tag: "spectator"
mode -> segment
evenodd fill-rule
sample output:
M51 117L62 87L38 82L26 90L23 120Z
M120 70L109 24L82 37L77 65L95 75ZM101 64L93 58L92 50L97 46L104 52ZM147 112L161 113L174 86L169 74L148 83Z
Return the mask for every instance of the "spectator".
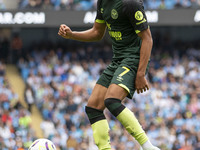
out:
M27 86L25 92L25 99L28 105L28 109L30 113L31 111L31 109L34 104L34 98L35 100L34 95L32 88L29 86Z
M151 9L158 9L160 7L161 3L161 1L155 0L149 0L148 3L148 8Z
M5 10L6 8L5 3L4 5L3 0L0 0L0 10Z
M187 8L191 7L191 1L185 0L183 0L182 3L183 7L186 8Z
M22 50L23 43L21 39L18 34L15 34L11 42L12 54L12 59L14 64L16 64L21 54Z
M41 129L43 130L44 134L45 137L49 138L54 135L56 131L55 130L54 124L51 122L52 121L47 119L45 120L41 123Z
M42 7L42 9L47 10L52 10L53 8L53 6L50 0L44 0Z
M183 6L180 0L176 0L175 7L176 8L182 8Z
M42 6L42 0L29 0L29 2L27 6L26 7L26 8L30 9L34 9L32 8L36 9L40 9Z
M0 51L1 55L0 56L0 60L5 61L3 62L7 61L9 50L10 43L8 39L4 37L0 43L1 47L0 45Z
M165 0L161 0L161 2L159 6L159 9L166 9L166 7Z

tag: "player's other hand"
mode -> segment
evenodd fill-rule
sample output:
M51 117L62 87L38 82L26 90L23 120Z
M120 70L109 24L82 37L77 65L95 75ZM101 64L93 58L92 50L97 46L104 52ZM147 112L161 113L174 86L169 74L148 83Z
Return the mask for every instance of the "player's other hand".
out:
M63 24L61 24L59 29L58 34L59 35L64 38L69 39L71 39L72 35L72 31L71 30L67 25Z
M138 73L136 77L135 84L136 89L138 94L142 93L148 90L149 90L149 86L147 81L145 77L145 75L142 75Z

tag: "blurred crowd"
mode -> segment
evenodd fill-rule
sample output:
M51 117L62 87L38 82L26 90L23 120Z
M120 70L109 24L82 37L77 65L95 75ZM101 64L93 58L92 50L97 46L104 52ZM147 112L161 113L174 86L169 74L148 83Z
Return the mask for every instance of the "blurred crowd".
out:
M35 9L60 10L89 10L96 9L96 4L97 0L19 0L18 6L15 7L21 9ZM144 2L145 9L165 9L184 8L199 8L200 6L200 0L143 0ZM2 0L0 0L0 10L2 10L6 9L6 7Z
M22 106L19 102L19 98L17 94L13 91L9 83L7 78L5 76L5 66L1 61L0 63L0 149L3 150L18 150L18 148L28 148L32 142L32 141L37 138L34 136L34 132L31 128L31 122L30 113L24 108Z
M5 10L6 8L6 7L3 1L1 0L0 1L0 10Z
M3 61L5 62L7 59L9 54L9 50L10 42L8 39L8 38L1 36L0 37L0 55L1 53L0 57L0 61L4 60Z
M25 93L26 97L26 100L30 107L34 102L40 110L44 120L40 125L44 133L45 137L53 141L55 145L63 150L71 150L75 149L84 150L88 150L88 146L93 150L95 146L93 141L92 132L89 122L85 115L84 108L95 84L100 72L106 67L108 61L112 54L110 47L105 46L100 49L96 46L89 45L84 48L84 46L77 46L79 47L72 46L70 47L71 51L69 49L65 53L60 47L56 51L53 49L40 48L36 48L25 58L29 58L26 60L21 58L18 63L22 76L27 83L27 89ZM78 51L74 51L75 48Z
M87 10L96 9L96 6L97 0L21 0L19 4L19 8L33 8L52 9L59 10L64 9L83 10ZM199 8L200 6L200 0L144 0L144 3L145 9L165 9L184 8Z
M96 0L20 0L18 7L20 9L36 9L57 10L89 10L95 8L96 4Z
M148 9L169 9L184 8L199 8L200 6L200 0L143 0L144 2L145 8Z
M21 58L18 65L21 71L22 76L27 84L26 99L30 106L35 103L40 110L44 120L40 126L44 133L45 137L51 140L62 150L96 150L92 136L92 131L88 120L84 111L85 106L98 77L104 68L110 63L112 54L110 46L103 45L81 45L81 43L74 45L68 45L67 51L60 47L48 48L44 46L40 47L34 47L26 58ZM125 105L133 111L136 115L152 142L163 150L200 150L200 66L200 48L198 44L195 46L183 46L183 43L176 43L175 46L169 43L165 45L159 42L154 42L155 48L153 49L148 77L151 87L150 91L140 95L135 94L133 98L124 100ZM113 149L119 150L126 150L139 149L137 142L128 134L117 120L106 110L104 111L109 122L110 129L111 143ZM160 49L160 44L162 44L162 49Z

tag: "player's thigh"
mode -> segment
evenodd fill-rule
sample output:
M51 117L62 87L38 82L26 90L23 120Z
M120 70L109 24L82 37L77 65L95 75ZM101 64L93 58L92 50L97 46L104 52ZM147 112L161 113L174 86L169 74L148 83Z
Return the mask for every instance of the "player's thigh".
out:
M111 96L119 95L118 97L121 98L121 100L127 96L127 97L132 98L135 90L135 85L136 71L132 69L128 69L130 68L124 65L120 65L115 72L110 84L111 85L108 89L108 91L106 95L106 97ZM119 97L120 96L121 94L121 97ZM113 83L114 85L112 85Z
M87 106L98 109L103 110L105 108L104 101L105 95L112 79L115 71L117 67L118 66L115 66L111 64L111 65L108 66L101 75L97 82L97 83L94 88L92 93L88 101L88 105Z
M125 89L120 86L116 84L111 84L108 89L105 96L105 99L110 98L114 98L122 100L128 95L128 93Z
M106 87L99 84L96 84L88 101L88 102L87 106L90 107L101 110L104 110L105 109L104 100L105 95L107 91L107 88Z

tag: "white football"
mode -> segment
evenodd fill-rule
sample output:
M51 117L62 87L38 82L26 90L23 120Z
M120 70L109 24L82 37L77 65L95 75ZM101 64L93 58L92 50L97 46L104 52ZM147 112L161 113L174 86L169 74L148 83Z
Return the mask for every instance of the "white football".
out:
M50 140L46 139L38 139L34 141L31 145L28 150L56 150L56 148L54 144Z

